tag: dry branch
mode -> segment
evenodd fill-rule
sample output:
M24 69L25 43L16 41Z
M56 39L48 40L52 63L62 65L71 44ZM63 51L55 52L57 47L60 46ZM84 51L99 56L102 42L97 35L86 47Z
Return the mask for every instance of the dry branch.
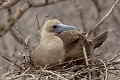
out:
M42 29L40 27L40 25L39 20L37 14L36 17L38 25L38 30Z
M23 7L22 7L13 15L12 15L10 20L8 24L9 24L9 26L1 32L0 33L0 37L1 37L6 34L10 29L11 31L11 29L19 19L20 18L21 18L24 13L29 9L32 7L42 7L50 5L64 1L67 1L65 0L59 0L55 1L48 1L47 5L46 3L39 2L41 3L37 2L39 3L28 2L27 4L23 5Z
M87 67L89 65L88 60L88 58L86 50L84 44L83 47L83 51L85 60ZM88 71L89 76L89 80L91 80L91 72ZM89 66L87 69L89 70Z
M8 0L4 2L3 3L1 7L4 9L9 8L10 8L18 3L20 0Z
M111 14L115 8L119 1L120 0L116 0L116 2L114 4L107 13L95 26L95 28L91 29L88 34L87 36L90 36L92 32L93 33L102 23L103 25L103 23Z
M106 65L104 61L100 59L99 59L103 64L105 68L105 79L103 80L107 80L108 72L107 66Z
M0 52L1 53L2 53L1 55L0 53L0 55L1 57L13 64L21 70L23 69L17 64L12 61L3 55L2 54L4 54L4 53Z
M98 27L110 16L117 4L118 4L119 0L117 0L108 12L99 22L95 25L95 29L94 30Z

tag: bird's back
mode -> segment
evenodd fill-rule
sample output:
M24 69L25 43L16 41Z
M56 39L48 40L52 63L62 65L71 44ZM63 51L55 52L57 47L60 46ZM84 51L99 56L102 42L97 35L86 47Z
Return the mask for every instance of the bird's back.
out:
M84 35L81 34L80 31L76 30L69 30L71 31L66 31L59 34L61 35L59 35L63 41L66 53L65 57L65 61L68 61L72 59L76 59L84 57L83 50L83 45L88 42L87 41L84 36Z

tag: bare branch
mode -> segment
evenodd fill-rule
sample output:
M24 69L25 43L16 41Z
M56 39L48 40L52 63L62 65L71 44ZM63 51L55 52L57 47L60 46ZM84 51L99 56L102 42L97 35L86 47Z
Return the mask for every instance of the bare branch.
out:
M111 2L115 4L115 1L114 0L110 0ZM117 3L116 5L120 7L119 3L118 5Z
M84 56L86 63L87 67L89 65L88 60L88 58L86 50L84 44L83 46L83 50ZM89 78L89 80L91 80L91 72L90 71L88 72ZM87 68L89 71L89 67Z
M30 49L28 50L32 51L32 49L30 45L24 41L24 40L20 35L19 38L24 46L25 48L26 49ZM16 27L17 32L20 33L20 32Z
M49 74L55 75L63 80L69 80L63 77L58 74L55 73L51 71L46 70L42 70L42 72L51 73Z
M10 27L8 27L0 33L0 37L1 37L5 34L10 30L11 30L11 29L15 24L19 18L23 15L25 11L27 11L29 7L26 5L25 5L17 11L13 16L14 17L10 16L11 17L9 23L8 22L9 26Z
M18 43L23 44L22 42L18 37L18 36L12 28L10 32L11 34L15 39Z
M41 7L45 6L50 5L64 1L67 1L65 0L60 0L56 1L50 1L46 4L47 3L40 3L42 2L38 3L34 3L30 2L27 4L26 4L21 8L12 16L11 15L11 19L9 23L9 27L4 30L1 32L0 33L0 37L1 37L6 34L10 29L11 31L11 29L19 19L20 17L21 19L21 17L26 11L32 7Z
M40 2L39 4L39 2L37 3L30 2L29 5L30 3L30 7L38 7L50 5L64 1L68 1L66 0L59 0L55 1L48 1L46 5L46 1L45 3Z
M1 53L2 53L1 55L0 53L0 55L1 57L10 62L20 69L21 70L23 69L18 65L9 59L7 58L3 55L2 54L4 54L4 53L0 52Z
M111 14L115 8L119 1L120 0L117 0L115 3L110 9L107 13L95 26L95 28L90 30L87 36L90 36L92 32L93 32L106 20Z
M30 74L20 74L22 75L18 75L11 78L7 78L7 80L13 80L18 79L18 78L27 76L32 77L33 80L35 80L36 79L34 75Z
M116 55L112 58L109 60L109 62L113 61L120 56L120 50L117 55Z
M19 2L21 0L8 0L4 2L1 7L4 9L9 8L10 8Z
M111 8L107 14L95 25L95 29L94 30L98 27L110 16L117 4L118 4L119 0L117 0L113 6Z
M38 25L38 30L40 30L40 26L39 21L37 14L36 13L36 17Z
M108 70L106 65L104 61L100 59L99 59L103 64L105 68L105 79L103 80L107 80Z

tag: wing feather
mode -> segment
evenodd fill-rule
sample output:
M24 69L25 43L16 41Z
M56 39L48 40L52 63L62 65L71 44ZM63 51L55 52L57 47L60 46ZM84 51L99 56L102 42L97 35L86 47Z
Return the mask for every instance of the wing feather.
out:
M70 61L68 60L81 58L83 57L83 46L85 41L86 43L86 40L83 34L79 33L81 32L77 30L68 30L70 31L65 31L59 34L61 35L59 35L63 41L66 53L65 57L65 61Z
M80 32L81 31L75 30L68 30L70 31L65 31L60 33L59 36L63 41L64 47L66 52L65 57L65 61L70 61L72 59L76 59L84 57L83 50L83 44L85 46L87 54L89 55L90 53L90 47L91 45L89 43L90 41L86 39L85 35ZM92 42L93 40L94 48L96 48L103 44L103 42L107 39L108 35L108 31L106 31L104 32L98 36L94 38L93 38Z

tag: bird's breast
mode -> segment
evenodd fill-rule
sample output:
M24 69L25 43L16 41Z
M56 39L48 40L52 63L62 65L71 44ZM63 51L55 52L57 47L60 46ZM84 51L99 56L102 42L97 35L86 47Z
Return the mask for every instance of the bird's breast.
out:
M41 41L39 46L33 51L33 56L35 57L32 58L34 63L36 64L34 65L39 65L44 66L48 64L51 65L57 64L64 61L65 51L63 43L61 39L62 38L53 37L55 38L45 40L44 38L44 41Z

